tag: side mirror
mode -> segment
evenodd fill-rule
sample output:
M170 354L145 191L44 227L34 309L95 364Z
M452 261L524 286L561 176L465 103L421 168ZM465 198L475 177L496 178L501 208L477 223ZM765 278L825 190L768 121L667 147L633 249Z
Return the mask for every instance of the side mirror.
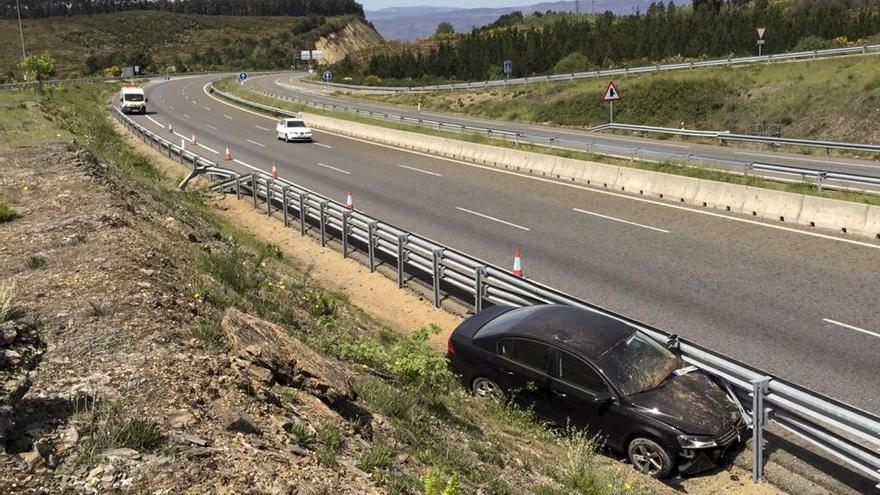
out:
M594 395L593 400L594 403L601 404L612 402L613 398L611 394L607 391L603 391Z
M147 98L144 99L145 103L148 103L149 101L149 99Z

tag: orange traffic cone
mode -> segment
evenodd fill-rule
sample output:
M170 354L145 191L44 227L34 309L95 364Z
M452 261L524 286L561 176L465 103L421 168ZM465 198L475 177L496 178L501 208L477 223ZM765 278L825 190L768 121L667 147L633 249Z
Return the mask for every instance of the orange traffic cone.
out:
M275 179L279 178L278 177L278 174L275 161L273 163L271 173L272 177Z
M194 133L193 132L191 139L191 144L197 144L196 138Z
M227 161L231 161L232 159L231 153L228 145L227 145L224 156L224 160Z
M520 250L517 248L515 251L514 261L512 274L518 277L522 277L523 275Z
M351 192L349 191L347 195L346 203L346 207L350 209L353 209L353 201Z

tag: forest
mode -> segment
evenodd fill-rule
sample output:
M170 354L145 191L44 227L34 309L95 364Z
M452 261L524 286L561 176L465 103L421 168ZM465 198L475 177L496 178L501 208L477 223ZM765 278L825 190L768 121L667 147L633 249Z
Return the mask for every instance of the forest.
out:
M113 13L134 10L157 10L165 12L189 14L238 16L302 16L311 15L334 16L352 14L364 17L363 7L354 0L19 0L22 18L46 18L51 17ZM4 0L0 6L0 18L12 19L17 17L16 0Z
M430 49L410 49L395 53L376 53L364 64L357 64L350 60L341 61L336 68L340 73L362 79L423 80L478 80L503 77L501 69L504 59L513 61L513 78L555 72L569 72L669 60L756 54L756 27L766 27L764 53L775 53L799 49L815 49L850 43L880 33L880 6L873 1L850 4L839 0L803 0L788 7L765 0L723 2L719 0L695 0L692 6L681 8L672 3L652 3L645 12L634 15L619 16L606 12L587 23L573 16L563 16L557 21L536 27L515 26L523 17L511 14L495 24L460 35L449 41L436 41Z

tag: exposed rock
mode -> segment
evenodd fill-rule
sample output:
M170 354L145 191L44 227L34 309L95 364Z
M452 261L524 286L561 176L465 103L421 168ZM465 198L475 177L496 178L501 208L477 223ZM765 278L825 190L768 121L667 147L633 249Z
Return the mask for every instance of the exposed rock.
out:
M227 427L228 430L241 432L247 434L259 435L263 433L261 430L247 413L239 411L235 413L235 418Z
M254 373L256 368L262 368L270 372L273 380L281 384L303 389L331 406L340 405L354 400L355 396L349 376L341 371L342 366L317 354L298 340L288 334L282 327L263 321L230 307L224 315L221 326L230 345L230 355L241 374L252 377L256 383L263 386L268 385L264 381L267 375L262 372Z

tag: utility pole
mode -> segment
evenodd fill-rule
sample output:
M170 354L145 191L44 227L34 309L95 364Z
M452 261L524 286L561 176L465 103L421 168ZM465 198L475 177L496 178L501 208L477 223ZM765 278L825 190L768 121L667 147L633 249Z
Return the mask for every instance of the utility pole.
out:
M20 33L22 53L22 59L26 58L26 53L25 49L23 33L22 23L21 19L20 4L19 0L16 0L17 13L18 17L18 21Z

